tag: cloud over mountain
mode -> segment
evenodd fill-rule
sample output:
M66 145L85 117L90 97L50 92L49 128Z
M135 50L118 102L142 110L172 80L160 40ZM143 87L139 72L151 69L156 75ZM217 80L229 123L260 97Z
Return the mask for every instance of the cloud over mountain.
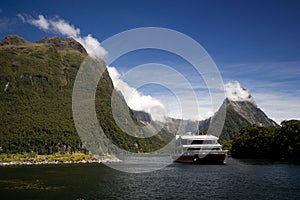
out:
M51 19L47 19L44 15L39 15L37 19L36 19L29 15L23 14L19 14L17 15L23 22L28 23L46 32L49 32L58 33L65 36L70 37L71 37L84 46L90 56L94 57L103 58L107 53L107 51L103 48L98 40L91 35L83 36L80 35L80 29L69 23L63 19L56 17Z
M248 101L255 104L255 102L252 96L248 90L242 87L238 81L228 81L224 86L226 94L226 96L229 100L236 101Z
M108 53L101 45L99 41L90 34L86 36L81 36L80 29L69 23L63 19L56 17L49 19L42 15L39 15L38 18L33 18L32 16L25 14L20 14L16 15L25 23L28 23L46 32L57 33L69 37L71 37L81 44L87 51L90 56L98 58L102 58L108 54ZM166 113L166 109L163 103L157 99L149 95L144 95L136 90L135 88L131 87L125 82L121 80L121 76L119 72L113 67L108 67L108 70L111 77L115 86L119 90L122 92L129 107L135 110L139 110L144 111L150 113L153 119L163 121Z
M164 121L166 110L165 106L162 102L155 98L149 95L144 95L140 92L138 91L134 88L130 86L125 82L121 79L121 75L117 70L116 68L111 66L107 66L108 71L111 78L115 87L122 92L123 95L129 107L133 109L134 110L140 111L144 111L151 114L151 116L153 120Z

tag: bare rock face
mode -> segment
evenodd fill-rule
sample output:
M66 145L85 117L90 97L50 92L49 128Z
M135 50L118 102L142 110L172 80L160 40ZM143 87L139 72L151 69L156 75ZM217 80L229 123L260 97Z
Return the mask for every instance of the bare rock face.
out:
M23 38L17 35L10 35L6 37L1 41L0 46L10 45L14 45L17 46L29 44L30 42L27 41Z
M143 111L135 111L134 109L133 113L136 119L142 122L144 122L151 123L152 119L150 114Z
M226 107L226 116L222 132L219 137L221 142L223 141L231 139L238 134L241 128L247 126L252 125L256 125L264 127L274 126L278 126L278 124L267 116L254 102L246 101L236 101L230 100L226 98L223 103L222 108ZM208 128L212 120L212 117L199 123L199 132L205 132ZM214 114L213 118L218 118L223 110L221 108Z
M61 50L74 50L78 51L83 54L86 55L87 55L87 53L85 49L82 45L72 38L60 38L56 36L54 37L47 37L40 40L35 43L50 44L52 44L57 48Z
M230 104L236 113L237 113L242 117L247 120L250 124L255 124L257 125L266 127L271 126L279 126L273 120L269 119L267 115L259 108L254 104L250 102L246 101L228 101L228 104Z

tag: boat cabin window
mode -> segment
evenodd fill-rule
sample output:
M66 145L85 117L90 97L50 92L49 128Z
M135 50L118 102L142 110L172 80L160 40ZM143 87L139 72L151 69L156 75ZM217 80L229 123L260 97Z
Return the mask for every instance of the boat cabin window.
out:
M211 140L194 140L190 143L193 144L217 144L217 141Z
M208 150L210 151L215 150L221 150L221 148L220 147L208 148L202 147L204 148L189 148L186 150L191 151L195 151Z
M190 143L193 144L203 144L204 141L202 140L194 140Z
M194 150L198 150L199 152L200 148L188 148L188 150L193 151Z

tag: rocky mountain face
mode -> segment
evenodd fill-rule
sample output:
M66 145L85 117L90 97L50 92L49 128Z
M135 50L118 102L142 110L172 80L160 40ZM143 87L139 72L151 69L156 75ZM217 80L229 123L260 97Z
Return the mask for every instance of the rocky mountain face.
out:
M133 113L135 117L138 121L147 123L151 123L152 119L151 115L149 113L142 111L134 111L133 109Z
M35 43L46 44L50 44L57 48L57 49L62 50L73 50L78 51L83 54L86 55L87 55L87 53L84 47L79 43L72 38L60 38L56 36L52 37L47 37L40 40Z
M7 37L0 42L0 111L1 115L0 126L0 153L11 153L34 152L41 154L48 154L60 152L69 152L89 150L89 144L81 141L75 128L72 113L72 94L74 81L77 73L82 63L87 57L86 51L81 44L70 38L64 39L56 37L49 38L45 38L37 42L32 43L16 35L12 35ZM121 93L117 92L114 101L116 109L120 119L119 123L127 126L128 118L136 124L129 127L131 135L126 134L116 123L112 114L111 99L114 88L108 73L104 62L100 60L96 62L97 66L103 73L97 87L95 103L97 117L102 128L106 136L115 145L125 150L133 152L148 152L159 148L165 145L170 135L165 130L161 130L161 134L152 137L144 138L133 137L140 134L143 126L134 116L133 111L129 109ZM102 143L101 137L95 147L97 147L96 153L107 152ZM91 133L96 130L87 130L86 131ZM129 111L129 115L125 117L125 113ZM144 132L151 131L145 128Z
M187 120L171 118L167 118L165 122L164 121L165 125L169 131L175 134L183 135L190 132L190 133L194 133L194 134L198 132L199 121Z
M251 125L255 125L263 127L268 127L273 126L278 127L278 124L271 119L257 106L253 97L247 89L242 87L239 82L235 81L230 81L224 85L227 98L223 102L217 112L211 117L205 120L199 121L194 121L178 119L167 119L166 124L170 131L174 133L181 134L185 134L188 132L202 134L207 134L207 133L215 135L219 137L220 142L232 139L236 135L240 132L241 128ZM179 130L179 132L175 131Z
M231 101L227 99L226 100L227 108L230 109L232 109L242 117L248 121L251 125L255 124L261 126L267 127L268 126L277 126L277 123L270 119L268 117L263 111L254 104L252 102L244 101Z
M236 135L240 132L241 128L251 125L257 125L262 127L279 126L276 122L271 119L258 107L254 101L253 96L247 100L231 100L226 98L218 111L211 117L205 120L199 121L187 120L170 118L166 118L165 122L154 122L157 123L163 124L170 133L182 135L187 133L198 134L206 134L210 127L210 134L214 134L220 138L220 142L232 139ZM140 112L142 113L136 114L137 118L141 121L147 121L149 118L149 114L144 112ZM224 125L222 119L222 114L225 118ZM224 129L220 129L221 125Z
M238 134L241 128L247 126L252 125L256 125L264 127L275 126L279 125L271 119L259 108L257 106L254 102L248 101L235 101L227 99L224 100L223 104L219 110L215 113L213 117L203 121L199 124L199 128L200 132L206 132L213 118L217 118L220 113L225 111L225 120L222 132L219 137L221 141L232 139L236 134ZM225 108L223 107L227 108L221 111L221 108Z
M31 42L26 41L24 38L20 37L17 35L9 35L0 42L0 46L15 45L13 46L27 45Z
M231 100L226 98L220 108L213 116L205 120L200 121L196 121L179 119L167 118L165 124L165 125L169 131L175 134L185 134L189 132L196 134L206 134L210 127L210 134L214 134L220 138L220 142L232 139L236 135L240 132L241 128L251 125L257 125L262 127L279 126L276 122L269 118L255 103L253 98L251 97L251 101L243 100ZM223 125L222 115L226 117ZM218 128L223 126L223 129Z

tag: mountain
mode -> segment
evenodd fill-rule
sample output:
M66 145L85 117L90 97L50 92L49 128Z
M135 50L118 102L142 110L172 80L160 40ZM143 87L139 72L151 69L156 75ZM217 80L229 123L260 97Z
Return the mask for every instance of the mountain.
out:
M188 120L180 119L171 118L167 118L165 122L164 121L165 125L169 131L175 134L175 133L181 135L191 132L189 133L197 133L198 131L199 121Z
M50 154L60 152L66 152L85 151L93 149L94 153L103 153L108 151L103 143L103 138L97 138L94 144L89 143L89 140L82 140L77 133L74 123L72 112L72 95L73 87L76 75L80 67L83 62L92 62L96 64L96 68L103 72L102 76L97 86L95 100L96 114L99 122L107 138L116 146L122 149L132 152L149 152L158 149L168 143L171 136L164 128L156 136L144 138L135 137L143 131L145 135L152 128L146 129L134 116L133 111L129 109L121 93L117 91L114 100L111 99L114 89L113 85L106 68L106 64L100 60L93 60L89 58L83 46L71 38L67 38L63 39L58 37L44 38L36 42L29 42L17 35L10 35L3 39L0 44L0 111L1 115L0 126L0 153L11 153L34 152L41 154ZM128 121L133 121L133 125L128 127L131 135L125 133L118 125L126 126ZM113 102L120 120L117 124L112 113L112 103ZM94 136L96 130L85 129L86 133ZM82 117L86 114L82 109ZM90 119L85 119L88 125Z
M30 43L23 38L13 34L14 35L10 35L5 38L1 41L0 46L5 46L9 45L20 46L29 45Z
M151 123L152 119L151 115L149 113L142 111L137 111L133 110L134 117L138 120L138 121L147 123Z
M237 100L231 100L228 98L226 98L223 103L219 110L215 113L213 117L203 121L199 125L199 132L206 132L210 124L213 124L210 126L214 126L219 123L212 123L214 120L217 121L222 117L220 117L223 113L225 116L225 120L221 135L220 136L220 141L224 141L232 138L239 133L240 129L246 126L252 125L256 125L264 127L275 126L279 125L271 119L259 108L257 106L254 101L250 101L244 100L245 101Z

